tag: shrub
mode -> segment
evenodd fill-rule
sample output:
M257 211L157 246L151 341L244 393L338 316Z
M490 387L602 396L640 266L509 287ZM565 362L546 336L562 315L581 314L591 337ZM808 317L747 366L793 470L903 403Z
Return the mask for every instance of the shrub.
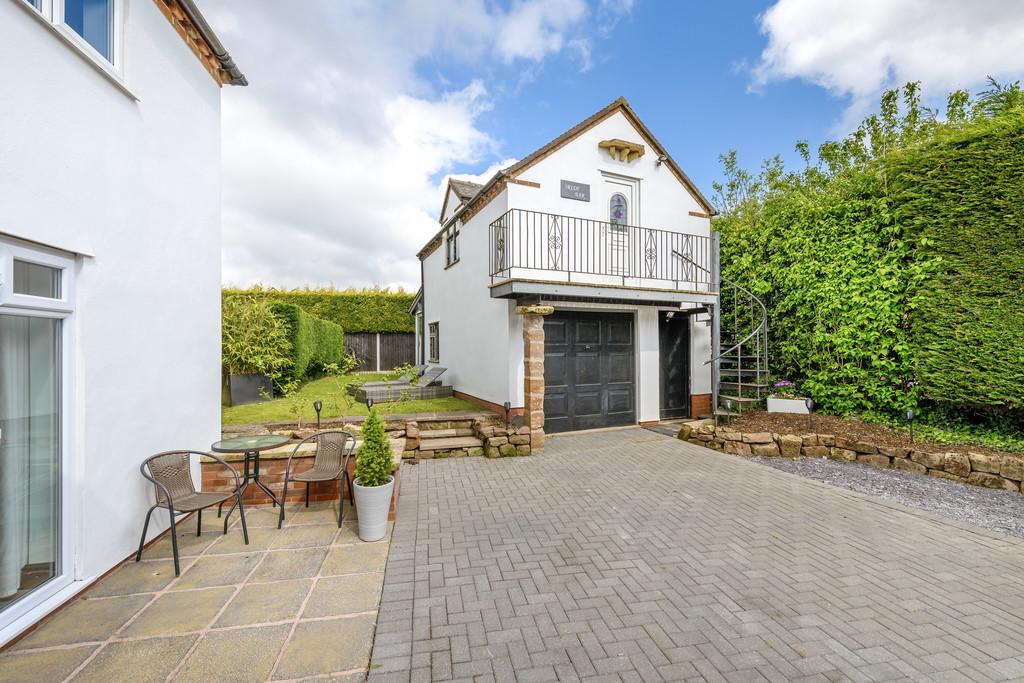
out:
M376 410L371 409L362 429L363 441L356 453L356 461L355 478L361 486L370 487L382 486L387 484L393 470L394 462L392 448L385 431L384 424Z
M298 306L313 316L336 323L348 333L398 333L415 331L415 322L409 311L414 295L401 290L393 291L384 288L335 290L329 289L278 290L257 287L247 290L225 290L225 296L250 296L256 293L269 297L274 300Z
M289 362L283 371L281 385L285 394L291 388L313 374L320 373L329 366L341 364L345 356L343 331L341 327L333 323L313 317L297 306L290 304L277 302L270 305L272 310L282 321L286 329L290 347Z
M900 416L908 407L979 413L1020 422L1024 405L1024 307L1020 306L1024 276L1024 213L1024 98L1018 86L996 87L973 104L967 92L951 93L944 122L919 105L917 84L909 84L902 92L886 92L878 115L869 116L846 140L822 144L814 160L805 142L796 146L805 163L800 170L787 170L776 157L754 175L738 167L734 152L723 157L726 181L716 185L722 215L713 225L721 232L722 273L760 296L768 307L772 370L790 377L826 412Z
M255 296L222 297L222 365L228 374L265 374L276 380L290 362L291 347L288 329L283 320L275 314L269 301L264 298Z

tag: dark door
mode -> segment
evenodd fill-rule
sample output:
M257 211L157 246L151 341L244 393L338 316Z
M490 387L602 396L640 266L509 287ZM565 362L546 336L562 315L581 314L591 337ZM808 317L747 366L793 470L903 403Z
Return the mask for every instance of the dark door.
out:
M659 312L659 339L661 380L660 405L660 419L672 419L690 416L689 381L690 376L689 359L689 316L680 314L671 315L671 312Z
M548 433L635 424L634 318L631 313L575 312L557 312L545 318L545 420L544 429Z

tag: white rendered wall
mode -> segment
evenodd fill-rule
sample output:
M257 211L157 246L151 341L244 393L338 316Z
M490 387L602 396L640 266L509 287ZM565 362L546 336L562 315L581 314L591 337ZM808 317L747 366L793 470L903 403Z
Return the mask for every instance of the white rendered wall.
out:
M459 246L460 261L448 268L445 263L445 247L444 243L424 260L424 329L428 331L430 322L440 322L440 356L438 364L449 369L441 379L459 391L500 405L510 398L510 374L506 364L511 348L519 347L520 357L522 352L521 329L517 336L510 330L509 301L490 298L490 283L489 224L507 210L506 193L500 193L460 229Z
M102 574L134 550L153 492L138 472L145 456L173 448L207 449L220 433L220 89L156 7L147 0L130 2L125 36L127 81L138 102L116 87L16 2L0 0L0 232L91 255L78 257L75 327L75 434L67 434L80 477L78 528L64 531L78 536L74 575L80 582ZM166 527L167 517L157 515L152 534Z
M520 179L541 184L539 188L518 184L508 185L510 208L581 217L601 221L608 221L608 202L614 188L605 185L604 173L639 179L639 207L631 205L629 223L647 228L675 231L710 237L710 219L689 215L690 211L702 214L706 211L665 164L657 165L657 154L621 112L617 112L523 172ZM638 421L658 420L660 396L660 364L658 360L658 337L656 309L649 307L613 306L611 310L637 310L637 371ZM704 364L711 355L711 329L699 322L691 325L691 394L711 394L711 366ZM646 152L642 158L627 163L613 160L606 151L597 146L600 141L615 138L645 144ZM590 184L590 202L561 198L560 180ZM522 403L522 349L518 347L519 376L512 381L518 386L518 404ZM587 306L555 303L556 309L586 310ZM685 167L685 158L675 157Z

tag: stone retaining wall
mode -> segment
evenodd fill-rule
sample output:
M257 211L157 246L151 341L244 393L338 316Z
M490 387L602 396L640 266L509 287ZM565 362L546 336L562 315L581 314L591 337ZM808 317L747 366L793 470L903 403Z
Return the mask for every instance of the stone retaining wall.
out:
M679 438L694 444L731 454L776 457L826 457L843 462L857 462L880 468L890 468L990 488L1021 492L1024 479L1024 456L997 455L971 451L936 452L902 447L879 446L865 441L853 441L829 434L779 434L766 432L748 433L708 423L695 428L691 425L684 425L678 434Z

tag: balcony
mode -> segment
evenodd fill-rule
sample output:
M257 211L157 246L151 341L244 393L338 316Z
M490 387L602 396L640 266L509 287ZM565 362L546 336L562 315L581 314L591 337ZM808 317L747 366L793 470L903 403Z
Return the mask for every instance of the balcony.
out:
M713 302L717 295L718 263L717 238L679 232L616 224L602 221L512 208L490 224L489 248L490 258L491 296L495 298L516 298L530 296L553 298L614 300L650 303Z

